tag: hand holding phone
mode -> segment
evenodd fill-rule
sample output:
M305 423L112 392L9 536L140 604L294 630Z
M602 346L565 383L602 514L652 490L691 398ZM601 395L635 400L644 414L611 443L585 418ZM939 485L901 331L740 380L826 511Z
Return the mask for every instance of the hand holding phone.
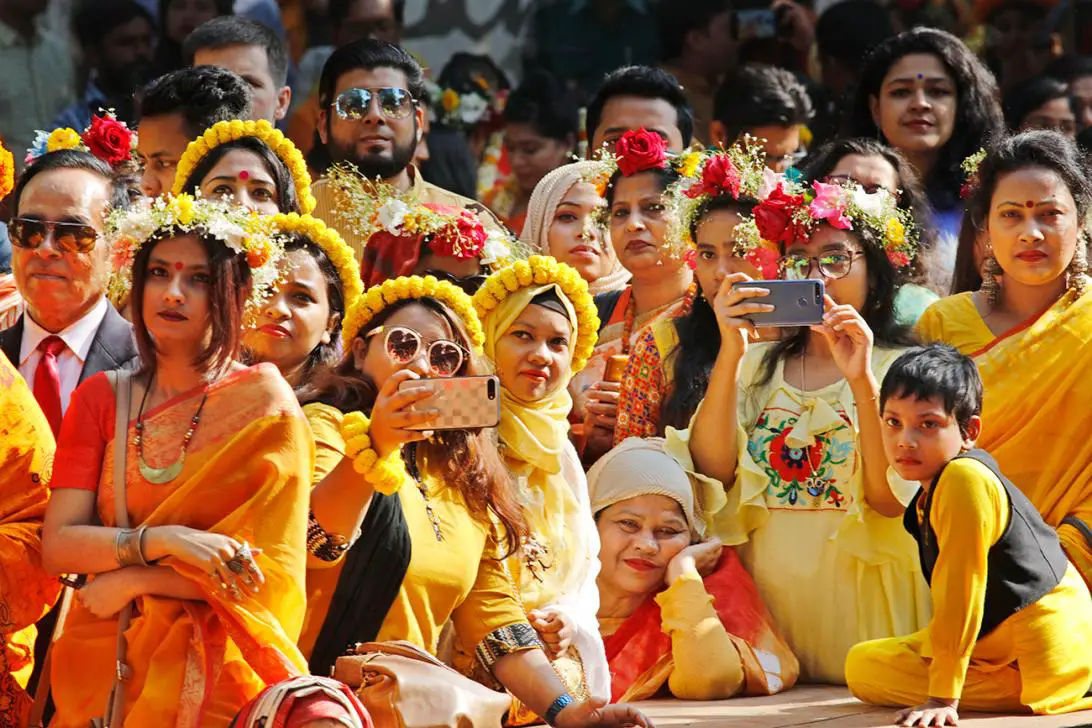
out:
M381 458L411 442L421 441L427 438L428 424L434 416L428 404L432 394L431 388L417 384L422 381L415 371L404 369L396 372L384 382L377 396L371 412L369 435L373 448Z
M423 387L429 391L427 399L416 399L407 406L407 414L426 416L424 420L416 420L405 425L408 430L432 431L455 430L471 430L496 427L500 420L500 382L497 376L469 376L459 377L423 379L402 382L399 391L410 392Z
M861 314L852 305L835 303L828 294L824 298L825 314L821 325L813 326L813 330L823 334L829 345L835 363L847 381L852 385L866 382L872 376L871 365L871 358L873 346L873 333Z
M747 290L761 290L765 292L761 297L762 303L773 307L762 311L745 312L741 315L757 327L793 327L817 325L823 323L825 286L821 280L764 280L734 283L732 287Z

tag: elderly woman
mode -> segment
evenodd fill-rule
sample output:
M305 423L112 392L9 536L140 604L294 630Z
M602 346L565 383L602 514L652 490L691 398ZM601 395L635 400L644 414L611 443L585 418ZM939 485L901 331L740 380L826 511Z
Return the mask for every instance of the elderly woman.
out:
M773 623L751 579L732 549L723 549L718 539L703 540L705 526L697 511L701 504L718 497L719 484L688 472L665 450L663 438L629 438L601 458L588 473L590 497L601 543L600 600L599 619L612 679L612 699L631 701L654 697L665 691L681 699L713 700L742 695L771 695L793 686L799 671L798 662Z

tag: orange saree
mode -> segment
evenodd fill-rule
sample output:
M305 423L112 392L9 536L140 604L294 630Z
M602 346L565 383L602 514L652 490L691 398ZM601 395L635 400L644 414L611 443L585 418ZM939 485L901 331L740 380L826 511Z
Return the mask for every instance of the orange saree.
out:
M259 594L245 593L239 602L225 597L207 574L167 558L162 564L191 579L205 595L205 602L146 596L136 599L136 613L126 634L132 678L125 684L125 723L134 726L223 727L266 686L308 671L296 644L304 616L305 543L313 449L310 431L291 390L272 365L262 364L226 377L212 386L181 474L169 484L153 485L141 477L133 438L127 440L126 482L129 517L132 526L178 525L228 535L262 550L256 561L267 579ZM98 619L79 604L74 604L62 637L55 643L52 674L57 716L53 726L81 728L104 711L114 672L116 619ZM114 393L105 375L95 376L77 390L61 432L56 486L95 489L102 524L114 525L113 463ZM171 463L203 393L198 390L178 396L145 414L145 432L153 433L143 452L149 464Z
M33 667L33 651L36 634L35 622L47 613L58 597L62 585L42 570L40 562L41 546L40 530L48 498L47 488L55 449L53 435L29 388L13 365L0 352L0 426L4 434L0 438L0 727L25 725L31 701L24 689Z
M793 686L799 673L798 661L777 630L750 576L733 549L725 548L714 572L703 580L705 592L713 598L713 608L738 656L719 655L715 659L739 659L743 680L737 694L752 696L773 694ZM675 648L671 637L664 631L664 616L657 599L651 596L604 641L611 677L612 702L629 702L653 698L667 685L675 668Z

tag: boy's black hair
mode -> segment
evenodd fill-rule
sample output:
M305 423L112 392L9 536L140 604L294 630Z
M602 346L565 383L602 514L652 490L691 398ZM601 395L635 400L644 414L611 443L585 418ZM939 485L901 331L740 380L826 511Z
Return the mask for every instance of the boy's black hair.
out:
M983 384L973 360L947 344L934 343L908 349L894 361L884 378L881 388L879 404L881 413L889 397L913 397L920 400L938 398L944 403L945 412L955 417L962 434L966 436L971 418L981 414L983 394Z
M733 140L749 129L764 126L790 126L807 123L814 115L813 106L805 87L791 72L781 68L762 64L747 64L723 81L715 93L713 118L724 125L729 140Z
M287 76L289 64L289 51L286 43L277 33L260 23L243 16L228 15L212 19L201 25L188 35L183 44L183 56L187 65L192 67L197 52L201 50L217 50L232 46L261 47L265 52L271 77L278 86L284 86L287 82Z
M218 121L250 118L252 112L250 87L243 79L227 69L213 66L203 65L178 70L159 77L143 89L138 100L140 118L160 116L177 113L182 115L187 134L194 139Z
M600 122L605 105L612 98L624 96L664 100L676 109L676 125L680 132L684 148L690 145L694 129L693 113L682 88L673 75L661 69L648 66L626 66L614 70L606 76L587 107L586 116L586 129L589 142L593 139Z

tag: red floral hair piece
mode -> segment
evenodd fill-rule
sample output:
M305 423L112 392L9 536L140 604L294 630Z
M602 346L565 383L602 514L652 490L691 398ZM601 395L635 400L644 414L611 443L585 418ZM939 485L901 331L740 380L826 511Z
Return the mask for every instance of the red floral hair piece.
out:
M618 167L623 176L631 176L638 173L654 169L663 168L665 164L667 147L662 137L641 127L640 129L626 131L616 143L615 151Z

